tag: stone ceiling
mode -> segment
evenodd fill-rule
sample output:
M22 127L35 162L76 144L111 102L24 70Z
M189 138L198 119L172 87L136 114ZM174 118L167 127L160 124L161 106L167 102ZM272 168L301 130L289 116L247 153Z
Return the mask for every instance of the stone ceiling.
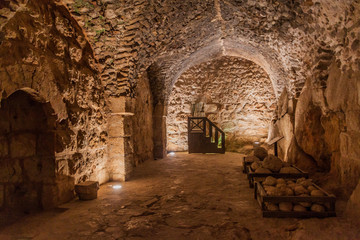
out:
M341 62L356 64L356 59L347 57L346 51L342 47L344 42L351 41L357 37L349 34L351 29L359 23L354 12L359 11L359 0L338 1L326 0L297 0L293 1L277 0L225 0L194 0L190 1L168 0L157 1L149 0L57 0L57 2L67 5L74 17L84 29L93 48L99 63L99 67L107 95L118 96L133 96L138 77L148 70L156 103L165 101L178 77L190 67L220 55L242 57L258 64L268 73L278 96L285 86L293 95L298 96L307 78L313 76L314 65L321 63L322 54L331 50L331 54L326 54L326 58L336 57ZM0 23L1 28L17 9L23 6L26 0L16 2L11 0L4 3L0 13L3 17ZM327 66L319 68L320 73Z

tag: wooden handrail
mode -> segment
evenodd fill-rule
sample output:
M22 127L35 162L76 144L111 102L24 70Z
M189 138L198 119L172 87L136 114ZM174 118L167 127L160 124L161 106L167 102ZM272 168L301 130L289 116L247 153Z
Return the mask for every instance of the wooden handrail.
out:
M203 140L199 140L197 137L193 136L193 134L197 135L200 134L205 138L211 139L210 140L209 144L212 143L212 144L216 143L216 149L221 149L221 153L225 153L225 135L224 131L223 131L210 120L206 117L188 117L188 130L189 144L189 148L190 150L190 145L194 144L198 144ZM198 139L196 142L193 141L192 140L190 144L190 138L192 137ZM207 147L203 147L210 151L213 151L218 152L218 150L211 150ZM221 147L219 146L220 142L220 137L221 139ZM200 120L201 121L196 121L196 120ZM219 133L221 134L219 137ZM202 150L200 151L204 151L206 150ZM209 132L209 134L206 133ZM209 124L208 126L206 125ZM209 129L206 128L208 127Z
M223 134L225 133L216 125L210 120L206 117L189 117L189 119L199 119L204 120L208 122L209 122L209 124L213 126L214 128L215 126L215 129Z

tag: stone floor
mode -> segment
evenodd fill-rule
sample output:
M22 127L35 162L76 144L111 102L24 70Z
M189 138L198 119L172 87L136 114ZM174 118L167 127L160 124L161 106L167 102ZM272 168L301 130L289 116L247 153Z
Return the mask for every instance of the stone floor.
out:
M299 239L360 239L360 231L341 217L322 219L281 219L263 218L257 202L253 199L253 190L249 188L246 176L242 174L241 155L233 153L226 153L225 155L176 153L175 156L169 156L165 159L154 161L149 161L136 168L131 181L121 184L121 189L111 188L117 183L109 183L100 187L98 199L90 201L84 201L75 200L61 206L56 210L27 216L13 224L0 229L0 239L77 239L189 239Z

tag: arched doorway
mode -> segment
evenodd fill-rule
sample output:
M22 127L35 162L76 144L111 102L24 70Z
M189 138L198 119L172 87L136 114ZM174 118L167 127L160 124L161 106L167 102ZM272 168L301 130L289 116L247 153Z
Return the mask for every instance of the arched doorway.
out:
M55 118L50 104L45 102L36 92L31 89L23 89L15 92L6 99L1 102L0 115L0 215L16 216L46 208L52 207L56 205L55 194L56 189L55 182Z
M226 151L240 152L246 154L252 150L254 141L265 141L268 135L268 128L270 124L275 106L275 95L271 80L262 67L251 61L239 57L227 56L221 56L191 67L182 73L175 83L169 96L169 100L167 108L167 151L188 151L188 134L187 117L191 115L192 107L201 97L204 107L204 116L212 121L226 133Z

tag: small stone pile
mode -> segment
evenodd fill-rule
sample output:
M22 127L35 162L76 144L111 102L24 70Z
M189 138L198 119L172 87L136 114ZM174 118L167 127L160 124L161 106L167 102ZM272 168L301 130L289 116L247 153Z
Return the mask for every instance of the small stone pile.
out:
M282 178L277 179L273 177L269 176L262 183L262 184L267 195L272 196L286 196L319 197L326 196L324 192L315 187L311 179L300 178L296 180L286 180ZM279 204L267 202L266 201L265 205L269 211L289 211L302 212L307 211L320 212L324 212L330 208L329 203L317 202L301 202L297 203L287 202L280 202Z
M254 156L258 158L259 160L263 161L268 155L268 153L266 149L262 147L254 147Z
M295 168L290 166L290 164L286 162L284 162L279 158L271 154L267 153L266 149L265 149L261 147L255 147L254 150L254 155L252 156L248 156L244 159L247 163L251 163L250 167L253 172L258 173L301 173Z

